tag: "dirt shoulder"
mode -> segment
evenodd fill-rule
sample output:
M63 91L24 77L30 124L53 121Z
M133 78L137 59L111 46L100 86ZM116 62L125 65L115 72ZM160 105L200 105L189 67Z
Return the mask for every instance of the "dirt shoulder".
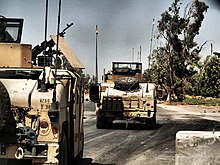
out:
M196 105L175 105L161 104L157 104L157 106L162 108L164 109L176 111L185 112L200 113L219 113L220 115L220 106L212 106Z

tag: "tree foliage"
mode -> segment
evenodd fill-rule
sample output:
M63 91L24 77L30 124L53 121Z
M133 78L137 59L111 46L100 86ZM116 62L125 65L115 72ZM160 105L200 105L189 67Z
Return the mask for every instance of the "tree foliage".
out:
M179 99L183 98L181 97L184 93L184 83L188 83L188 78L193 76L198 72L195 70L201 67L199 64L200 56L199 54L202 49L203 45L199 47L195 41L195 38L199 33L200 28L202 24L203 19L208 7L205 3L198 0L195 0L188 4L185 8L183 16L181 18L181 0L175 0L172 4L168 9L168 10L161 14L161 18L158 22L158 26L159 36L163 40L164 46L158 48L153 51L153 61L151 64L151 74L155 76L156 84L166 86L169 96L174 93Z
M202 91L201 89L201 95L205 96L214 97L220 98L220 57L216 56L211 56L213 57L207 57L207 58L204 64L204 71L202 75L201 82Z

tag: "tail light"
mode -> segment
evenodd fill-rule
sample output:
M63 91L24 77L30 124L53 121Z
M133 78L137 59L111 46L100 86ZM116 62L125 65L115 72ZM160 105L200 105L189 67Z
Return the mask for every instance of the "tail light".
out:
M43 129L45 129L49 127L49 123L46 121L41 121L40 123L40 127Z
M40 123L40 133L43 135L47 135L49 132L49 124L47 120L42 120Z

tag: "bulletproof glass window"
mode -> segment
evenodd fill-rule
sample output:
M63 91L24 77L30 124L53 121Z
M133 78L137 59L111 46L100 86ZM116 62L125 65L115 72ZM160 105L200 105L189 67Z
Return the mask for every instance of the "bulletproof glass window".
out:
M21 38L23 25L23 19L1 18L0 21L0 42L13 43L19 43L21 42Z
M132 74L141 73L142 69L142 64L137 62L113 62L113 67L112 69L114 74Z

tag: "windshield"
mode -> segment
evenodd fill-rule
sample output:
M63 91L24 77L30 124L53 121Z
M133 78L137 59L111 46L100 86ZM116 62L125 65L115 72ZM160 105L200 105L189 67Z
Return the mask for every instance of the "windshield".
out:
M135 74L137 73L141 73L142 68L142 64L140 63L130 63L120 62L122 63L118 62L113 62L113 72L116 73L123 73L121 74L126 73L131 73Z
M23 23L23 19L18 19L4 18L0 18L0 42L13 43L19 43L21 42L21 38Z

